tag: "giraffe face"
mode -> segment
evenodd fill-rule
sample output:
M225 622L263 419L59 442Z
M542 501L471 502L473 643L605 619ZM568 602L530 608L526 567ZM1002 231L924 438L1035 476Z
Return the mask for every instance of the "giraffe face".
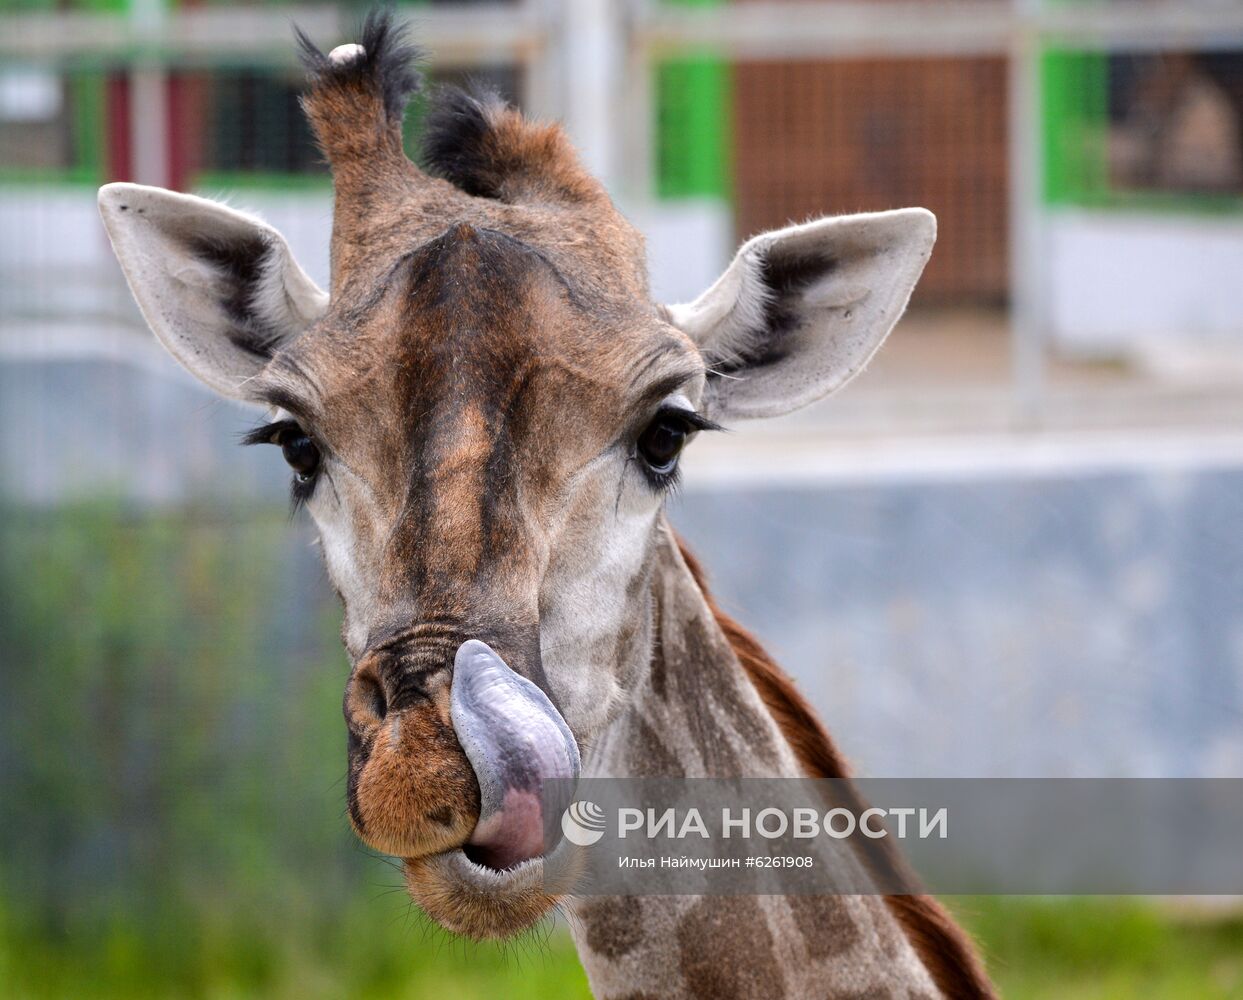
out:
M643 241L581 166L559 128L529 122L497 101L450 93L433 109L424 142L430 173L413 166L401 149L401 105L417 78L386 15L373 15L359 44L325 56L304 41L313 87L303 103L333 171L335 192L331 294L322 293L298 266L282 236L261 221L211 201L134 185L109 185L99 192L102 218L136 299L155 333L178 361L221 395L267 408L269 417L249 440L276 445L291 469L294 497L318 525L327 571L344 604L343 640L352 666L345 692L349 817L362 840L403 859L410 893L439 923L473 937L502 937L527 928L557 902L541 854L547 818L533 804L550 779L576 776L580 754L634 698L651 661L651 579L664 495L675 480L680 447L714 420L782 413L829 393L858 372L899 317L931 246L935 225L922 209L825 220L753 238L709 291L687 306L660 307L649 299Z
M249 437L289 463L293 496L317 526L326 570L344 606L342 637L352 667L343 698L348 740L347 812L358 835L373 848L403 859L411 893L442 925L474 937L500 937L523 930L556 903L542 872L543 828L506 820L504 790L538 791L544 779L572 777L571 764L509 778L498 761L547 749L562 719L576 745L590 743L628 702L650 659L649 573L663 499L676 479L679 450L704 425L705 361L699 349L634 282L644 265L633 230L611 216L610 254L635 253L623 267L565 250L566 221L548 227L543 212L461 198L427 214L417 205L399 233L376 232L327 304L309 297L288 308L313 316L294 336L278 339L244 379L244 397L269 411ZM229 326L223 340L280 325L282 317L228 311L232 304L292 300L287 261L272 262L284 244L250 220L196 199L125 186L113 190L104 210L111 225L152 227L168 245L159 258L186 255L177 275L201 268ZM511 672L532 682L554 705L553 725L540 718L510 741L463 732L453 715L458 655L466 643L482 641ZM285 275L278 294L245 285L274 273ZM213 369L204 380L233 387Z
M343 639L353 667L344 702L350 741L348 805L356 831L374 848L412 860L465 846L471 860L493 868L510 867L540 853L539 829L513 843L481 843L480 829L500 805L486 801L492 761L468 760L460 745L468 736L452 713L459 651L470 641L483 641L505 665L546 694L576 739L590 742L624 705L650 655L650 613L645 597L653 538L665 493L676 477L679 448L703 425L704 360L693 343L649 305L603 315L586 305L570 268L559 269L551 252L499 230L459 223L393 259L379 295L360 307L334 303L305 336L276 352L249 388L281 409L253 437L278 443L293 466L294 491L318 527L327 571L344 604ZM479 753L504 758L523 750L502 742Z

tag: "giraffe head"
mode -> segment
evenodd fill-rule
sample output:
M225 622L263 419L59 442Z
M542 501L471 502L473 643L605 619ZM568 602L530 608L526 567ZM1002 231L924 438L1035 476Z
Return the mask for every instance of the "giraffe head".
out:
M782 413L827 395L861 370L901 314L935 240L934 217L920 209L818 220L747 241L718 281L690 305L660 306L649 298L643 242L580 163L559 127L531 122L493 97L443 92L428 117L422 170L402 150L402 107L417 83L410 51L385 15L371 16L358 43L323 53L302 39L312 84L303 104L333 173L335 200L328 294L306 277L280 234L257 219L204 199L134 185L110 184L99 193L102 216L134 295L156 335L182 365L221 395L268 408L269 418L249 439L276 444L291 468L295 502L306 508L319 530L327 571L344 604L343 640L352 666L345 693L349 815L361 839L404 860L410 893L442 925L475 937L504 936L528 927L556 902L542 877L541 785L577 774L579 745L591 745L632 696L649 663L652 626L648 587L665 491L676 481L679 451L697 432L724 420Z

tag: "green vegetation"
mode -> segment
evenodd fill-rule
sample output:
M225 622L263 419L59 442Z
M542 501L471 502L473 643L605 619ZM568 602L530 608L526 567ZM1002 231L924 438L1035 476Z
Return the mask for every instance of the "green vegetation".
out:
M215 901L173 919L141 926L119 911L95 920L75 920L59 927L30 927L0 917L0 979L5 997L92 998L320 998L585 998L590 995L567 933L550 927L510 945L473 945L451 939L412 910L398 892L355 893L319 911L297 910L275 897L262 908L245 908L243 891L230 903L235 886L223 887ZM1152 901L1101 899L974 898L952 904L980 939L996 981L1007 1000L1213 1000L1243 997L1243 919L1176 918Z
M548 928L510 946L466 946L428 925L407 902L398 869L359 846L344 817L344 732L339 706L346 668L337 636L339 613L303 531L290 527L283 512L202 510L152 515L97 503L56 512L7 509L0 520L0 827L0 995L39 997L230 997L585 996L586 986L567 937Z
M96 503L57 510L0 510L0 929L0 996L8 998L221 998L586 997L586 983L564 930L550 926L511 945L468 945L441 933L411 909L394 866L358 846L343 815L344 738L339 705L346 667L336 635L338 613L306 534L280 512L214 509L153 513ZM1007 997L1243 998L1243 920L1186 919L1146 901L967 899L953 904L978 934Z
M154 924L132 922L120 911L103 920L76 920L55 928L18 927L11 920L0 924L0 994L10 1000L25 998L212 998L260 997L269 1000L443 998L455 1000L586 998L591 996L567 933L546 931L507 946L463 944L431 926L395 893L375 898L378 889L314 910L298 910L275 897L262 907L230 909L227 886L213 903Z
M1066 898L1006 897L973 897L945 900L980 942L990 969L1007 1000L1133 1000L1221 1000L1243 997L1243 916L1237 908L1215 916L1151 899L1104 897Z

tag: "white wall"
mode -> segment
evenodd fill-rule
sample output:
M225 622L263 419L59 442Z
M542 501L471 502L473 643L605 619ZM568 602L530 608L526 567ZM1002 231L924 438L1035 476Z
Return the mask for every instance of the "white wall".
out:
M1202 217L1157 213L1078 211L1053 212L1047 219L1045 258L1048 270L1050 322L1059 347L1076 354L1099 355L1170 353L1170 349L1234 347L1243 352L1243 217Z

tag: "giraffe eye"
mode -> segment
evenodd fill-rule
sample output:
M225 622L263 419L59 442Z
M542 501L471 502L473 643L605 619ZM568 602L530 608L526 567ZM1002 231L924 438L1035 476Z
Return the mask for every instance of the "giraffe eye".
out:
M639 436L637 447L639 454L652 471L660 475L667 475L672 472L685 443L694 429L685 416L676 411L666 410L659 413Z
M284 458L295 474L291 490L291 500L295 510L309 498L315 489L316 478L321 462L321 452L308 433L294 420L287 419L255 428L242 436L242 443L248 445L271 444L280 446Z
M319 466L320 460L320 451L306 432L295 424L284 429L277 435L276 442L280 445L283 457L294 472L299 482L306 483L313 477Z
M638 458L640 467L653 487L659 489L667 488L676 484L678 473L678 459L686 443L700 430L720 430L720 426L708 418L689 408L689 402L682 400L683 405L665 405L654 416L637 438L633 455Z

